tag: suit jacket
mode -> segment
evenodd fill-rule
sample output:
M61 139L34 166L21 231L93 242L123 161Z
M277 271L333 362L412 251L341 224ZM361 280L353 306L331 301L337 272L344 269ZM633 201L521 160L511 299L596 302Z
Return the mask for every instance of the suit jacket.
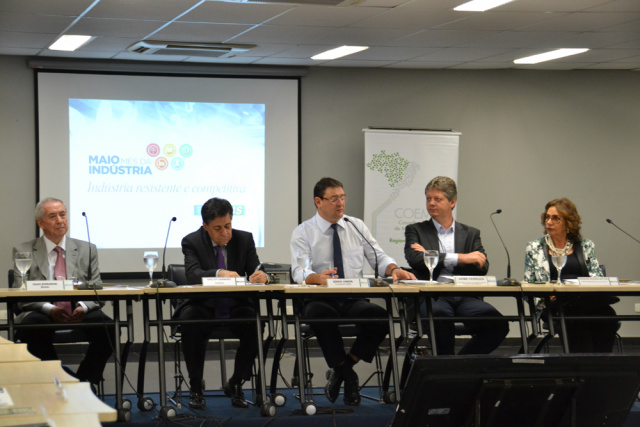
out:
M184 237L182 241L182 250L184 255L185 271L188 285L201 284L203 277L215 277L218 269L217 257L211 240L206 230L202 228ZM226 247L227 251L226 270L234 271L241 276L250 276L260 264L252 233L234 229L232 233L232 237ZM210 305L214 308L214 298L205 298L180 300L177 302L175 316L179 315L180 310L187 304L192 303ZM230 300L232 306L236 301Z
M436 250L440 251L440 246L438 238L437 231L432 219L428 219L430 220L408 225L405 229L405 257L417 278L424 280L429 280L429 271L424 263L423 254L411 248L411 244L418 243L423 246L426 250ZM456 253L467 253L478 251L486 255L481 242L479 230L456 221L455 224L455 236L454 249ZM486 275L489 267L488 259L481 269L477 264L458 264L452 272L456 275ZM434 272L434 279L437 279L444 265L444 253L440 252L439 260Z
M524 281L529 282L548 282L550 279L550 270L549 247L543 237L528 243L526 247L525 262ZM603 276L602 272L595 254L595 244L590 240L584 239L578 244L574 244L573 248L579 262L580 270L579 277L592 277Z
M101 281L98 260L97 249L95 245L91 243L91 261L89 258L89 243L84 241L70 238L67 235L65 245L65 259L67 278L76 277L80 280L84 281L88 280L89 263L91 263L92 276L90 279L100 283ZM49 270L48 255L43 237L41 237L21 244L13 248L13 253L18 252L32 252L32 263L27 275L27 280L46 280ZM17 303L18 308L21 312L16 320L19 322L31 311L40 311L46 302ZM104 304L93 301L82 301L87 307L89 311L100 309ZM21 286L22 277L19 271L14 267L14 282L12 287L17 287ZM76 301L72 301L75 305Z

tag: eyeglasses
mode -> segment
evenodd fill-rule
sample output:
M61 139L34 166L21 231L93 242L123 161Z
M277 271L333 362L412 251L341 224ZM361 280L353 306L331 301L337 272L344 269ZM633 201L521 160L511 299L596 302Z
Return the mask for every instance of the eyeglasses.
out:
M557 215L551 215L553 216L547 215L545 215L544 218L544 222L546 222L550 221L553 223L559 223L563 218Z
M341 196L333 196L329 198L323 198L321 199L326 200L334 204L338 203L338 201L346 202L346 201L348 197L347 195L343 195Z

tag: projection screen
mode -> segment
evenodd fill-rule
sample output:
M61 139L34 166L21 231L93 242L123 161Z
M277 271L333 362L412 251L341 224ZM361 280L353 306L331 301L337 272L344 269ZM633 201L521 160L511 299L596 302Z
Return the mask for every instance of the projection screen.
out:
M233 228L252 232L262 262L289 262L289 235L298 222L299 80L295 78L240 78L119 74L98 74L39 71L37 76L38 150L39 198L56 197L65 201L68 209L69 236L87 241L87 219L91 242L97 245L101 272L123 273L144 272L143 250L162 250L170 222L171 226L168 242L167 263L183 263L180 243L183 237L201 226L200 207L211 197L227 198L234 207Z

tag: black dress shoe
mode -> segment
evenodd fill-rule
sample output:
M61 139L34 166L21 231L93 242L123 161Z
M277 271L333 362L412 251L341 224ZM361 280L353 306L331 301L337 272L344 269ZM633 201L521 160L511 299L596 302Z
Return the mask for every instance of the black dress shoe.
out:
M241 383L229 383L229 389L231 394L231 398L232 406L238 408L248 408L249 405L245 398Z
M337 400L343 380L342 373L336 370L332 369L327 373L328 381L325 387L325 394L328 400L333 403Z
M355 379L345 380L344 385L344 404L351 406L355 406L359 405L361 401L361 397L359 391L359 381L356 375Z
M190 393L189 402L189 407L193 409L201 409L205 407L206 403L205 399L202 393L200 392L192 392Z

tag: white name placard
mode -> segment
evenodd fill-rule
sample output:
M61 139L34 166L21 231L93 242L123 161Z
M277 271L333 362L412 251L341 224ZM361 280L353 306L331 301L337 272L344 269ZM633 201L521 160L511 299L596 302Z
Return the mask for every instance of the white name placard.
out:
M578 281L579 285L586 286L600 286L619 285L619 281L618 277L578 277Z
M327 286L330 287L369 287L369 283L368 279L360 278L356 278L352 279L327 279Z
M73 282L70 280L42 280L40 281L26 281L26 290L73 290Z
M205 277L201 280L203 281L203 286L242 286L246 285L246 279L243 277Z
M497 280L495 276L454 276L454 285L492 285L497 286Z

